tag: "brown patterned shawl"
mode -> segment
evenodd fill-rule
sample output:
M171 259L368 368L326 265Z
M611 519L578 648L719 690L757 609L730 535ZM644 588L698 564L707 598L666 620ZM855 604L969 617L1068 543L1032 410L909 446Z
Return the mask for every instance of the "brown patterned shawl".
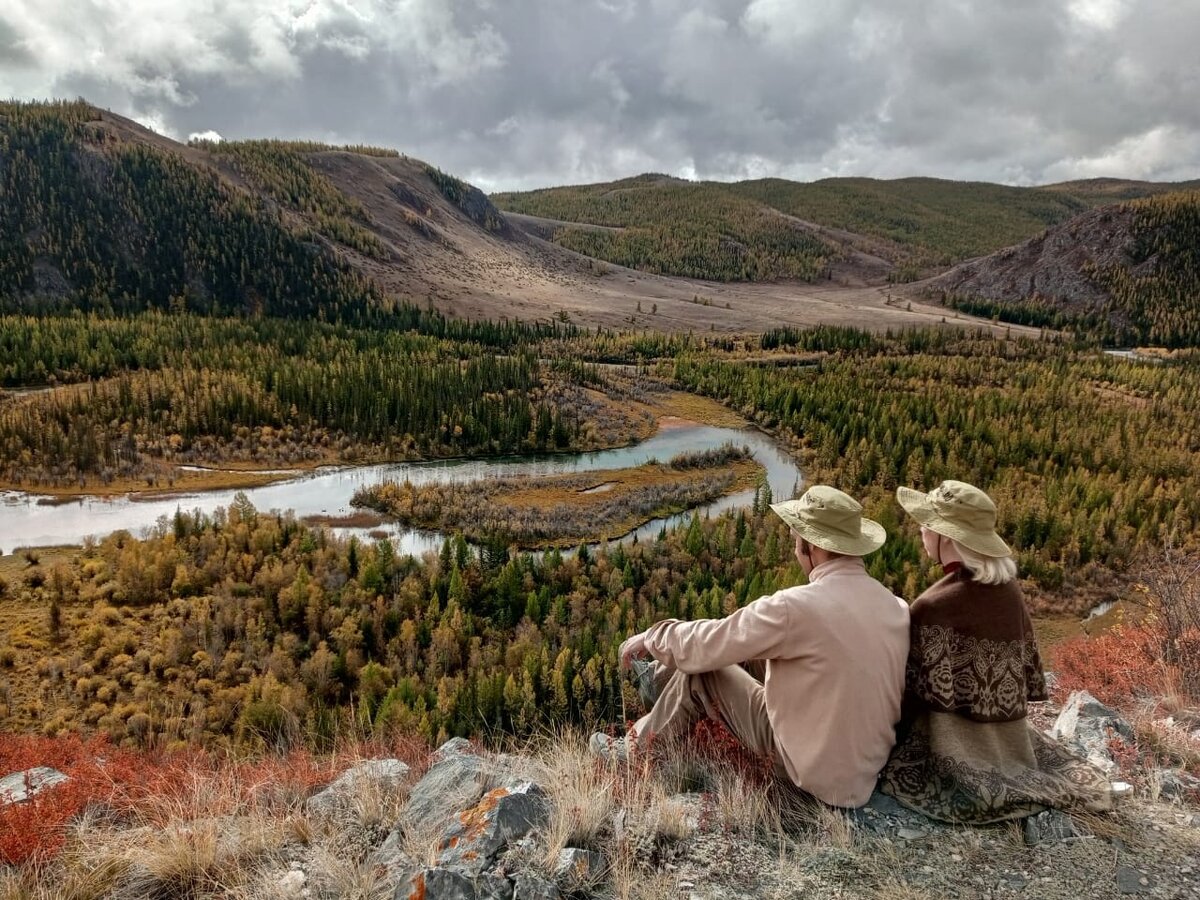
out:
M1044 673L1031 622L1019 583L1015 580L1003 585L985 585L972 581L970 571L961 568L936 582L915 601L911 609L911 641L906 682L906 715L922 710L958 714L977 722L1009 722L1026 717L1027 702L1047 699Z

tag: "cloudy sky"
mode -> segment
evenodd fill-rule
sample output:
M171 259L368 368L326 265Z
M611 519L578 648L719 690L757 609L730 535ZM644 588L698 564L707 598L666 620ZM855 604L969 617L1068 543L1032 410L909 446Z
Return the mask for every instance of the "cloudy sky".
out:
M1105 175L1165 180L1200 178L1200 0L344 0L5 0L0 7L0 97L84 97L178 139L212 131L227 138L273 136L392 146L494 190L611 179L647 171L718 180L771 175L806 180L836 175L904 176L918 174L1023 184Z

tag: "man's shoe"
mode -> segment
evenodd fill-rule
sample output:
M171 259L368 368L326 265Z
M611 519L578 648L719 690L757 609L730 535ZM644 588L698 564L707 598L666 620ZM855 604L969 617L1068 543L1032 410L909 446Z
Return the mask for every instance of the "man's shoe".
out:
M655 680L655 664L653 660L641 659L632 659L631 664L631 670L640 700L647 711L651 710L658 698L659 690Z
M629 762L633 747L633 739L627 737L621 738L615 738L601 732L597 732L592 735L589 741L589 750L593 755L610 762Z

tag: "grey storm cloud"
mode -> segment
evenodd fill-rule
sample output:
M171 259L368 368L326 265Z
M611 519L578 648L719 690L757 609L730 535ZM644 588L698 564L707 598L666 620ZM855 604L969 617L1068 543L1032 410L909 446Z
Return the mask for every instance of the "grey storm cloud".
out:
M1200 0L945 0L239 0L9 0L0 11L0 95L25 98L82 96L177 138L213 132L228 138L291 137L395 147L494 190L617 178L649 170L713 180L775 175L805 180L835 175L890 177L920 174L1026 184L1100 175L1160 179L1200 177L1200 56Z

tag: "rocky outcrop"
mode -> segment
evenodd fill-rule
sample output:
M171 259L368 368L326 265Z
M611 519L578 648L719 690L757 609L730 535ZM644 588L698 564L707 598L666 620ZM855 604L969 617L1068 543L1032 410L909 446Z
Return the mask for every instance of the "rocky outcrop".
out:
M1086 212L1017 245L959 264L945 273L921 283L920 287L930 294L956 295L1005 302L1021 302L1036 298L1073 313L1097 312L1103 309L1109 297L1108 292L1090 276L1094 268L1128 264L1127 255L1133 240L1133 211L1123 206L1108 206Z
M1134 739L1134 733L1130 724L1117 713L1099 701L1086 691L1078 691L1071 694L1048 733L1053 738L1062 742L1110 775L1119 772L1119 765L1113 753L1113 745L1131 744Z

